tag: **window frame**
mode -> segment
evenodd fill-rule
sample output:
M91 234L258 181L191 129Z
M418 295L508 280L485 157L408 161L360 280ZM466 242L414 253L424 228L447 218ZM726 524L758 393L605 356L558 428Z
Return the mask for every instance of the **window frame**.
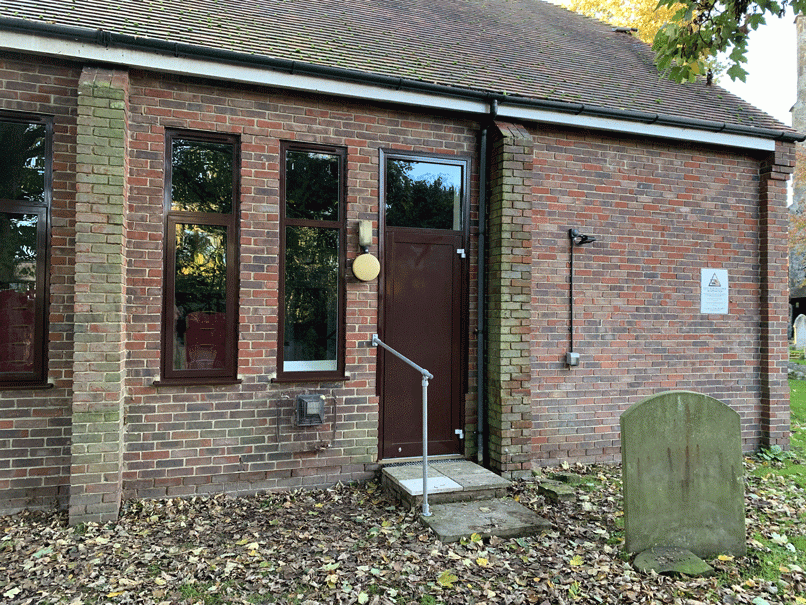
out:
M279 228L279 257L277 330L278 334L277 361L277 375L272 382L314 382L340 380L345 380L346 331L346 223L347 169L347 149L342 147L287 141L281 141L280 147ZM306 227L338 230L338 271L337 314L338 340L336 344L336 370L284 371L285 313L285 277L286 227ZM286 158L289 151L328 154L339 158L338 220L326 220L291 218L286 218Z
M11 214L37 214L37 225L36 296L34 310L34 362L32 371L0 374L0 389L48 388L53 386L47 382L50 291L50 272L51 218L53 179L53 117L29 114L7 113L0 113L0 122L23 124L38 124L44 126L45 133L43 198L41 204L22 200L0 199L0 212L7 212Z
M174 384L226 384L237 383L239 329L240 219L240 139L237 135L173 129L165 132L165 182L163 196L163 247L163 296L160 344L161 348L160 365L161 379L154 382L156 386ZM226 247L227 264L226 269L226 314L225 321L227 340L224 344L224 368L177 369L172 366L176 334L174 315L176 295L176 251L175 240L176 226L180 224L225 227L227 240ZM173 173L173 144L174 140L183 140L232 145L232 205L229 214L178 210L172 209Z

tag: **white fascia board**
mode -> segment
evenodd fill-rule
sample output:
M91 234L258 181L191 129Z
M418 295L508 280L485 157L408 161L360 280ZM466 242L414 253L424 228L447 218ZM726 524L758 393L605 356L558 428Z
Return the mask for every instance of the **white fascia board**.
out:
M350 82L316 76L293 74L261 68L186 57L177 57L135 49L121 48L106 48L99 45L16 32L0 32L0 49L75 60L110 63L147 70L200 77L300 91L320 93L358 100L395 103L422 108L445 110L478 115L491 113L487 102L434 93L394 90L383 86ZM656 137L757 150L774 151L776 141L752 136L717 133L708 131L557 112L522 106L508 105L504 102L499 103L497 117L606 131L632 135Z
M559 112L554 112L527 107L507 106L503 104L499 106L498 117L507 118L606 131L642 136L654 137L757 150L775 151L775 140L744 135L728 134L673 126L646 124L584 115L575 115Z
M64 59L110 63L152 71L216 79L220 80L332 95L354 99L379 101L467 113L483 114L489 111L488 103L421 92L395 90L381 86L344 81L314 76L286 73L269 69L184 57L175 57L141 50L124 48L105 48L98 45L18 33L0 32L0 49L58 57Z

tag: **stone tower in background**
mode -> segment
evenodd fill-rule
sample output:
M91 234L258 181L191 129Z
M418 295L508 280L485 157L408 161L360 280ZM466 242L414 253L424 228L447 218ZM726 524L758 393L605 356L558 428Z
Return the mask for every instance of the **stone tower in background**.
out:
M792 109L792 127L799 132L806 132L806 18L799 14L796 18L797 46L797 99ZM803 253L797 254L790 250L789 259L789 294L791 311L790 324L799 314L806 314L806 258ZM793 194L793 203L789 211L794 214L806 212L806 142L796 143L796 161L795 170L792 178Z

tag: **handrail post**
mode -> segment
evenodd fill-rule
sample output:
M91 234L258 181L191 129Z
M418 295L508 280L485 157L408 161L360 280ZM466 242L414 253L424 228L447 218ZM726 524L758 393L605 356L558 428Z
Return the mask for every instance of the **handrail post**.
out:
M394 355L411 367L419 372L422 376L422 411L423 433L423 495L422 516L432 516L428 504L428 465L427 454L428 432L427 393L429 380L435 377L425 369L419 366L379 339L377 334L373 334L371 342L371 346L380 346Z
M423 494L422 515L425 517L432 516L428 504L428 464L427 460L428 436L428 422L427 399L427 394L429 379L427 374L422 374L422 412L423 434L423 442L422 446L423 452Z

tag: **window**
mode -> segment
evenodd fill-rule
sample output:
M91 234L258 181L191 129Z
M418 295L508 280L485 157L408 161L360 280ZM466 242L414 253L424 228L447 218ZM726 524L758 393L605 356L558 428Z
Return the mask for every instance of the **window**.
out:
M0 386L33 386L46 384L46 351L49 255L49 209L51 201L51 150L52 124L50 120L35 118L19 118L0 116Z
M282 162L281 191L281 304L278 378L282 380L339 378L344 376L344 331L345 327L343 270L345 262L344 195L345 149L285 143L281 146Z
M237 207L239 154L237 140L233 137L209 134L168 132L167 140L165 203L166 211L165 238L165 281L163 307L162 381L197 382L235 381L237 375L238 261Z
M385 223L387 227L402 227L456 230L464 230L464 219L463 202L465 190L465 174L466 162L462 160L440 160L428 158L418 158L385 154L386 159L385 186Z

